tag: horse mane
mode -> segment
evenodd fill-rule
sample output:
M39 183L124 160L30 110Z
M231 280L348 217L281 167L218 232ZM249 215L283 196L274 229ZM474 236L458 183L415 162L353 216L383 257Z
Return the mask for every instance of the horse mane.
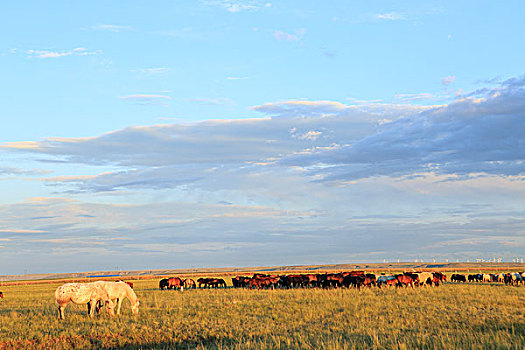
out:
M138 298L136 294L131 286L124 282L122 282L125 286L126 297L128 298L133 305L137 302Z

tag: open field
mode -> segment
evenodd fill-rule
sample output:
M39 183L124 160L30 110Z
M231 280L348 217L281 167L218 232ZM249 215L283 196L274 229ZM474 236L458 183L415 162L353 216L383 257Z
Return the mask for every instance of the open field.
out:
M23 348L179 348L256 349L279 348L323 349L398 349L415 348L438 349L454 348L469 349L525 349L525 287L510 287L499 283L485 284L447 284L434 288L333 289L247 290L243 289L159 291L157 279L133 280L135 290L141 301L140 315L132 315L126 299L120 317L111 318L104 313L92 319L87 318L85 306L69 305L65 311L67 319L59 322L53 292L62 282L25 285L5 285L0 288L6 297L0 300L0 349Z

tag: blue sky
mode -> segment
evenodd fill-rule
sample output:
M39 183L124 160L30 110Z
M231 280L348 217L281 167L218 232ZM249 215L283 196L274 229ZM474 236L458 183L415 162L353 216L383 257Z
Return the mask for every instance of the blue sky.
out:
M3 123L0 133L0 273L53 272L121 268L127 269L325 263L391 260L456 260L523 257L525 245L524 120L525 5L518 1L499 4L487 1L435 2L407 1L280 1L210 1L183 2L161 1L153 4L135 1L51 2L25 1L4 5L0 49L0 113Z

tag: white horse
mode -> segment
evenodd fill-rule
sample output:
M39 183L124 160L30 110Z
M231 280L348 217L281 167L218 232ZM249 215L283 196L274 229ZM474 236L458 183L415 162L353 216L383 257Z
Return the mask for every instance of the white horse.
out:
M421 285L425 286L428 284L430 284L430 286L433 286L433 277L432 273L428 272L417 272L419 273L415 273L418 277L418 281L420 287Z
M58 305L59 319L64 319L64 308L71 302L78 304L84 304L89 303L90 308L88 313L90 317L93 317L96 304L100 300L105 302L108 313L113 314L114 303L111 300L106 290L96 283L66 283L55 290L55 300Z
M138 314L138 308L140 303L135 293L131 287L126 283L122 281L118 282L98 281L93 283L95 283L102 287L107 293L109 297L109 299L117 301L117 314L120 314L120 310L123 298L128 298L131 304L131 309L134 314Z

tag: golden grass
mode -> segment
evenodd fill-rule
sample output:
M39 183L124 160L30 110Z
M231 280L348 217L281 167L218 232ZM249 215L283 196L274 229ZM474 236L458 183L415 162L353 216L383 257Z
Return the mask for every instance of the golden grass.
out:
M448 284L435 288L397 289L339 289L251 290L238 289L212 290L159 291L158 280L133 280L135 290L141 301L140 315L132 315L126 299L120 317L111 318L105 313L93 319L88 318L85 306L68 305L65 311L66 320L58 321L53 292L60 283L0 287L6 297L0 300L0 349L24 348L52 348L59 349L82 348L121 348L138 349L163 348L236 349L487 349L525 349L525 287L512 287L499 284Z

